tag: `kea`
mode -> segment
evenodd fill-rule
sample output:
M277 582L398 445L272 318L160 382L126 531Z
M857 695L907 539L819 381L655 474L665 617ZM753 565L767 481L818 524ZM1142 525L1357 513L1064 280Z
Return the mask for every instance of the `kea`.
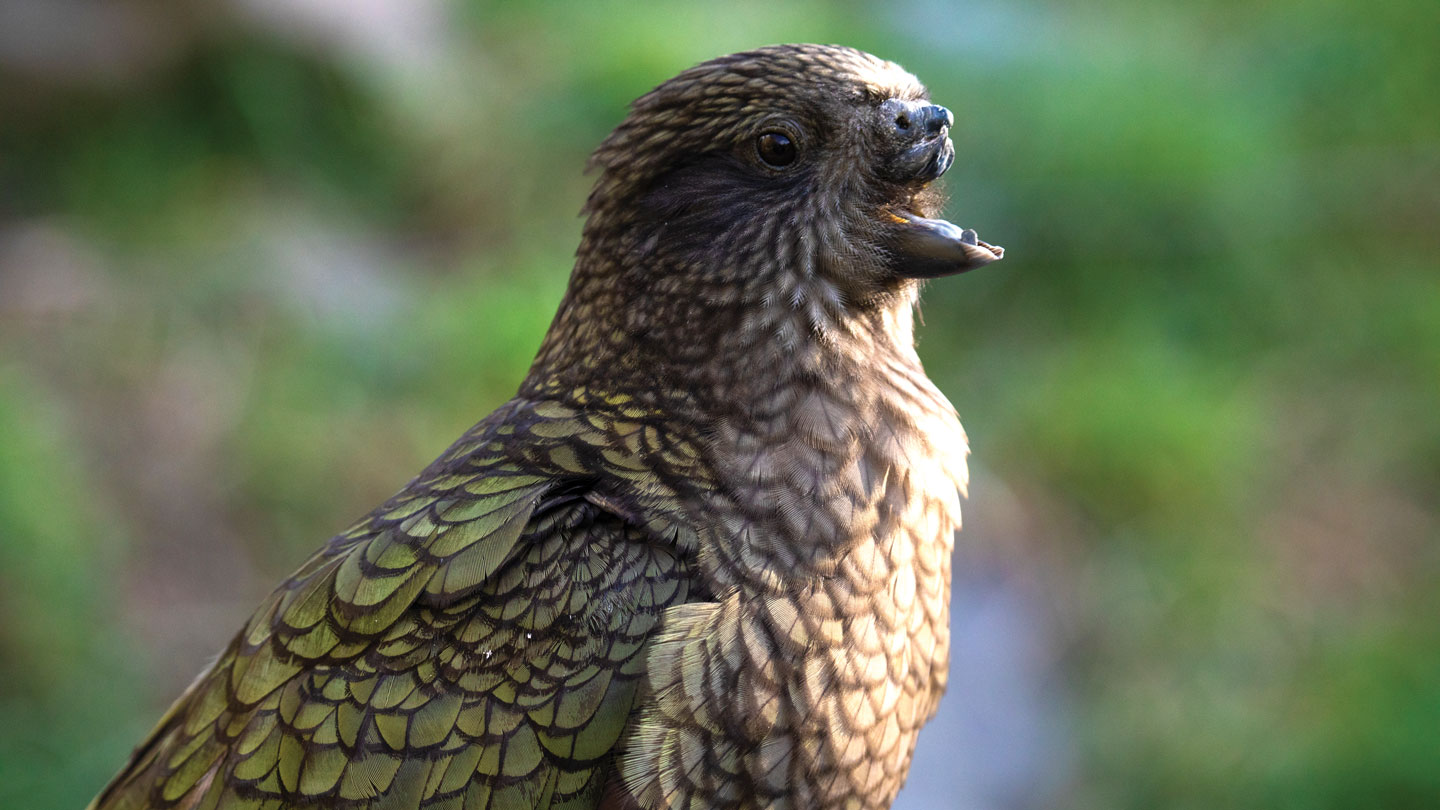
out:
M950 560L967 478L965 436L952 406L927 377L914 350L914 312L922 280L969 270L1001 258L1003 250L936 216L943 200L930 186L953 164L952 116L901 66L846 47L784 44L695 65L641 97L591 159L597 173L573 273L552 325L515 397L475 425L396 495L330 541L266 599L219 657L178 699L91 808L458 810L525 808L888 808L904 781L920 727L934 714L947 680Z

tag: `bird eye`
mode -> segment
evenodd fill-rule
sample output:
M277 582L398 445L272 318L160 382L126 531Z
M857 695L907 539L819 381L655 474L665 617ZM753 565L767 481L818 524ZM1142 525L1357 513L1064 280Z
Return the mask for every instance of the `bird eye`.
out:
M766 164L777 168L786 166L794 162L797 156L797 148L789 136L779 132L767 132L760 135L757 140L757 151L759 156Z

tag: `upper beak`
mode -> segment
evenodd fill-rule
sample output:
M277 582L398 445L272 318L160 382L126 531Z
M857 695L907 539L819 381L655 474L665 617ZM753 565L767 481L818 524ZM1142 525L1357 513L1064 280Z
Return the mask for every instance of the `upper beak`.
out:
M948 134L954 120L953 114L947 108L921 101L904 101L891 98L880 106L882 137L891 155L881 168L882 174L899 183L925 183L938 178L950 167L954 158L954 149Z

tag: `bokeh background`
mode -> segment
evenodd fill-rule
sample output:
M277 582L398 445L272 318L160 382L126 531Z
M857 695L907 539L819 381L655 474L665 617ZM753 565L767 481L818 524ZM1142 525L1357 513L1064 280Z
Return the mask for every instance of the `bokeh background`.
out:
M1440 87L1440 5L1433 0L1198 2L730 2L708 5L417 0L0 0L0 807L80 808L265 593L328 536L390 494L460 432L514 392L563 289L580 224L585 158L639 93L698 60L775 41L841 41L905 63L958 115L949 216L1010 249L1005 262L928 289L920 352L972 434L974 484L956 567L954 683L940 720L926 731L902 808L1434 808L1440 805Z

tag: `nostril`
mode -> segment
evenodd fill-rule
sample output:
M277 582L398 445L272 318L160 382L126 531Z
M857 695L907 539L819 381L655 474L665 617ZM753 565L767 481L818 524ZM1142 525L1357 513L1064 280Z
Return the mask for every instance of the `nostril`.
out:
M882 117L876 123L882 126L888 126L891 135L901 140L930 139L944 132L945 128L953 124L953 117L949 110L941 106L918 100L904 100L892 98L884 102L880 110Z

